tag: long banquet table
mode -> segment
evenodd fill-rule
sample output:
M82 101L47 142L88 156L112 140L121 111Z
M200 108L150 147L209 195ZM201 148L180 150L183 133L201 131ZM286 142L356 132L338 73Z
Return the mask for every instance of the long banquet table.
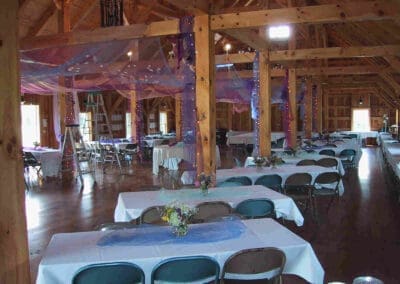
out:
M334 169L317 166L304 166L286 165L282 165L274 169L270 167L264 167L260 169L256 168L244 168L222 169L216 171L216 178L217 184L224 181L231 177L242 176L246 176L251 178L253 185L258 178L264 175L276 174L282 177L282 186L283 186L288 176L295 173L309 173L312 177L312 184L315 179L320 173L326 172L339 171ZM344 190L342 179L339 184L339 194L343 196Z
M195 152L193 148L196 145L180 145L178 144L173 146L163 145L153 147L153 174L158 175L159 166L162 165L163 161L169 158L180 158L189 161L195 161ZM219 148L220 147L216 146L216 163L217 167L221 167L220 153Z
M199 255L203 255L215 258L221 268L229 256L243 249L266 247L276 247L284 251L286 255L286 262L283 272L285 274L295 274L311 283L323 283L324 277L324 271L310 244L272 219L266 218L252 220L230 221L190 225L188 234L183 237L174 237L169 226L155 226L113 231L100 231L54 234L39 265L37 280L36 284L70 284L74 275L83 267L96 263L119 262L131 262L136 264L144 270L146 283L150 283L152 270L159 262L172 257Z
M201 190L197 189L163 190L158 191L124 192L119 194L117 205L114 214L114 221L130 221L139 217L144 209L153 206L161 206L176 201L182 202L193 207L202 202L217 201L225 201L234 207L240 202L246 199L257 198L267 198L274 202L276 214L278 218L282 217L288 220L293 220L299 226L303 225L304 219L302 215L293 200L289 197L262 186L257 185L253 186L224 187L214 188L210 188L207 196L202 195Z
M337 168L339 173L343 176L345 173L345 171L342 164L340 159L337 157L333 157L325 155L320 155L316 153L307 153L300 155L293 157L294 156L284 155L280 158L285 162L285 165L295 165L300 161L304 159L309 159L318 160L324 158L332 158L336 159L338 163L338 167ZM244 167L251 167L255 166L254 159L254 157L247 157L244 164Z
M382 140L381 143L382 150L389 164L392 168L397 177L400 179L400 141L393 139L385 139L387 140Z

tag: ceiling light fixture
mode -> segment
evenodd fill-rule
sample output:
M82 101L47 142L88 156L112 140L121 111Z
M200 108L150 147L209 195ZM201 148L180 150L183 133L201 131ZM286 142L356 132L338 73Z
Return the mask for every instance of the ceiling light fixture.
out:
M280 40L284 40L289 38L291 33L290 28L288 25L282 25L280 26L273 26L269 27L268 31L269 33L269 38L271 39Z
M232 49L232 45L230 43L226 43L223 48L227 53Z

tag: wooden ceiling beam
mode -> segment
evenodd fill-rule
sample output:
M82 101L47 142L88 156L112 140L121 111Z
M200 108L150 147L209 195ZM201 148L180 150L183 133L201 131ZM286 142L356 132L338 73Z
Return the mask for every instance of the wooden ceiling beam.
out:
M392 2L380 0L382 1L377 1L363 2L362 5L358 2L299 7L276 9L262 10L237 13L223 14L215 15L211 17L211 28L214 30L221 30L239 28L247 28L278 24L322 23L328 23L352 21L368 21L375 20L394 19L400 17L400 8Z
M40 17L35 23L29 30L27 34L27 37L32 37L36 36L54 13L56 11L56 7L54 3L52 2L51 2L47 9L46 9Z
M209 8L209 4L207 0L165 0L165 2L167 2L180 9L187 12L187 13L198 16L200 15L204 15L208 14Z
M102 28L98 28L91 31L78 31L59 34L33 37L24 39L20 41L20 50L29 50L62 46L85 44L91 43L108 42L116 40L123 40L148 37L170 35L179 33L179 20L168 20L170 21L153 22L149 24L138 24L127 26L118 26Z
M99 1L97 0L86 0L89 4L87 7L87 9L80 10L77 16L72 19L71 28L71 30L73 30L80 26L83 22L93 11L99 3Z
M324 59L331 58L340 58L363 57L378 57L392 55L400 55L400 45L383 45L381 46L368 46L346 47L334 47L324 48L304 49L273 51L270 52L270 61L274 62L296 60ZM254 60L255 53L251 52L247 53L222 55L216 55L216 64L237 63L246 63L253 62Z
M269 44L269 42L262 38L258 33L253 30L233 29L229 30L225 30L224 33L228 34L228 35L237 39L246 44L252 48L258 50L264 50L268 48Z
M394 89L394 90L398 97L399 95L400 97L400 85L392 75L386 72L381 72L377 75L379 75L379 77L383 79L390 87Z

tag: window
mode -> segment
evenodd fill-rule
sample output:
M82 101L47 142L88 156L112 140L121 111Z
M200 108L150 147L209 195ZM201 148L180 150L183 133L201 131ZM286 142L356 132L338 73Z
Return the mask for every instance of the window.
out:
M370 110L368 109L358 109L358 108L352 110L352 131L360 131L358 132L366 131L370 131Z
M21 117L22 139L22 145L25 147L33 147L36 142L40 144L41 141L40 136L40 114L38 105L21 105Z
M128 139L132 137L131 130L131 113L126 113L125 125L126 129L126 138L128 138Z
M168 133L167 126L167 112L160 112L159 121L160 128L160 132L163 134L167 134Z
M82 136L84 142L91 141L92 139L92 127L91 116L91 112L82 112L84 113L79 113L79 122L80 132Z

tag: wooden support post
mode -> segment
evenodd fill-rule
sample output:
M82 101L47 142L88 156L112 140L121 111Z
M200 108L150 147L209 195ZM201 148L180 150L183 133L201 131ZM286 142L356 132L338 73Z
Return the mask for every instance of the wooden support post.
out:
M0 71L0 163L1 170L0 179L0 206L1 210L0 219L0 283L25 284L30 282L29 255L27 235L27 228L25 210L25 202L23 168L23 164L21 152L21 138L20 87L18 33L18 1L12 0L2 0L0 4L0 26L4 28L0 29L0 61L3 67Z
M228 119L227 123L228 131L232 130L232 120L233 112L232 114L233 107L232 103L228 103L228 111L227 115L228 115L227 119Z
M131 138L133 143L139 143L137 135L137 111L137 105L136 94L136 90L132 90L128 93L130 93L130 100L131 120Z
M317 95L317 131L320 133L322 133L323 127L323 117L322 113L323 109L323 89L320 81L317 85L317 91L316 89Z
M182 139L182 100L181 95L176 95L175 98L175 123L176 139L177 141L181 141Z
M210 18L207 14L200 16L196 16L194 28L195 34L196 60L196 104L198 124L197 123L198 130L196 134L200 136L196 141L198 142L196 159L202 158L203 163L197 167L198 173L203 172L207 175L213 175L215 179L216 169L216 106L215 89L214 38L213 33L210 28Z
M311 77L308 77L306 83L306 92L304 100L304 105L305 110L304 119L304 132L305 138L310 139L311 139L312 133L312 126L313 118L312 107L313 103L312 96L312 84Z
M323 96L323 116L324 120L323 131L325 130L329 130L329 117L328 100L329 94L327 90L323 88L322 87L321 85Z
M294 147L296 146L297 136L297 112L296 83L296 70L292 68L290 69L289 70L289 74L288 78L289 82L288 84L289 92L289 103L290 119L289 123L290 141L289 147Z
M271 70L269 60L269 53L266 49L266 51L260 52L259 61L259 122L258 140L259 142L259 154L262 156L270 156L271 152Z

